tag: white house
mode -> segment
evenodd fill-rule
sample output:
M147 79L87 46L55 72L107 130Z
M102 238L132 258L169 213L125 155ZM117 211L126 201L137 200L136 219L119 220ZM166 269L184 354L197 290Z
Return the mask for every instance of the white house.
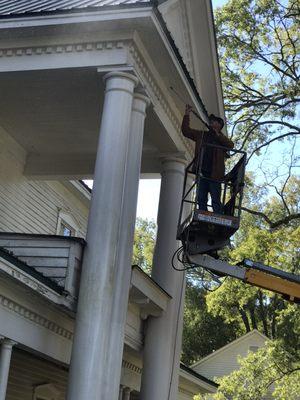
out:
M256 352L259 348L264 347L268 339L265 335L255 329L219 349L203 358L191 366L193 370L209 379L214 381L218 378L230 375L234 371L240 369L239 358L244 358L251 352ZM271 393L264 399L271 399L272 397Z
M224 115L210 0L151 1L147 0L36 0L20 1L8 0L0 3L0 145L0 327L1 345L0 368L0 399L33 399L104 400L127 399L158 400L189 399L199 391L214 392L216 384L179 364L180 355L185 277L171 268L171 258L177 246L176 231L185 166L194 153L191 144L181 136L180 125L183 107L180 99L170 89L170 85L207 120L207 111ZM151 279L137 268L130 269L139 177L161 176L161 190L158 215L158 232ZM92 200L88 190L76 181L82 178L94 178Z
M204 376L209 379L215 380L214 379L229 375L233 371L238 370L240 366L238 362L238 357L245 358L250 351L254 352L265 345L268 338L257 330L255 329L233 341L212 353L203 358L191 366L194 371Z
M2 342L2 358L6 354L12 353L9 371L6 399L10 400L39 398L60 400L65 398L74 327L76 295L78 288L78 279L76 269L74 277L75 286L66 289L66 274L70 274L73 265L66 266L68 260L61 252L68 248L69 238L56 237L56 233L70 234L65 230L70 229L77 239L70 240L84 245L87 217L91 195L89 189L78 182L33 181L21 180L16 183L0 185L0 214L1 224L0 243L0 314ZM136 399L140 389L142 366L143 332L146 320L151 315L160 316L170 298L168 294L139 269L134 266L131 276L131 283L125 331L125 346L123 354L120 387L124 398ZM214 392L217 386L214 382L182 365L179 374L179 399L192 399L193 395L199 392L206 393ZM15 226L27 234L15 233ZM3 363L1 372L4 371L5 361L1 359ZM34 270L28 266L36 265Z

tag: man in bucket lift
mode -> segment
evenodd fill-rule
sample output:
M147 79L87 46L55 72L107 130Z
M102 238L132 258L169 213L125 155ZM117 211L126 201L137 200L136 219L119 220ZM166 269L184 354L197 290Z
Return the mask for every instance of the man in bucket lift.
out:
M186 108L182 123L182 132L184 136L194 141L195 143L195 163L193 169L197 176L198 185L198 199L197 199L200 210L207 210L208 193L210 193L214 213L222 214L223 210L221 200L221 182L224 178L225 170L225 162L226 150L215 147L206 146L203 154L201 171L196 170L202 147L208 144L211 145L222 146L231 149L235 146L232 141L224 135L221 131L224 125L223 119L211 114L209 117L209 131L201 131L190 128L190 114L192 110L192 106L186 105ZM199 178L199 177L200 172L204 178Z

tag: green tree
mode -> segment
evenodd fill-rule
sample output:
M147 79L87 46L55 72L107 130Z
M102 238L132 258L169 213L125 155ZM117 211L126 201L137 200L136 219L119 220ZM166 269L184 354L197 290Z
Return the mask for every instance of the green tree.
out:
M245 333L253 329L259 329L270 338L277 338L288 334L289 327L277 329L280 315L287 308L287 303L275 293L265 291L236 280L228 278L219 289L207 295L208 310L214 315L224 316L226 322L239 321ZM243 216L241 227L234 239L232 248L228 253L229 260L235 264L246 258L293 273L300 273L299 263L300 259L299 248L300 227L298 220L292 220L289 225L282 224L275 229L269 229L269 224L264 220L257 220L251 213ZM260 209L271 217L279 220L285 212L283 203L274 196L259 204ZM299 208L299 193L295 195L295 187L300 187L300 179L293 177L286 187L285 196L285 201L288 208L297 212Z
M221 316L215 316L208 312L206 302L206 290L196 285L190 280L188 280L186 290L183 333L182 354L182 362L188 365L197 361L201 358L223 346L235 339L240 333L238 322L234 321L230 324L226 323Z
M240 327L245 332L257 328L272 340L266 348L240 361L241 369L220 380L220 385L217 393L213 398L217 400L230 399L241 400L260 399L267 394L268 390L272 389L274 398L278 400L292 400L299 394L300 348L300 306L290 304L275 293L263 290L229 278L217 290L206 295L208 311L215 316L222 316L227 323L239 321ZM294 273L299 273L299 243L300 231L299 220L293 219L274 228L270 228L270 223L263 218L258 220L253 214L244 214L241 227L234 239L232 248L227 254L232 263L237 263L247 258ZM278 221L285 217L286 208L295 213L299 211L299 193L300 179L292 176L285 188L284 194L284 203L275 195L259 201L258 207L267 217ZM246 198L246 202L253 199L252 187Z
M295 344L295 331L296 319L285 318L284 325L280 322L289 304L275 293L259 289L234 279L227 278L218 289L211 292L206 292L202 279L202 271L193 271L188 274L189 282L187 288L184 333L183 338L183 362L193 362L210 352L224 345L236 337L253 329L258 329L271 339L289 337L291 342ZM299 273L299 244L300 230L298 220L294 219L287 225L282 223L276 228L270 229L269 223L263 219L258 219L255 215L246 213L243 217L240 229L234 238L231 249L227 249L224 253L231 263L235 264L247 258L294 273ZM256 200L258 209L269 215L272 219L280 221L285 212L283 203L275 196L265 199L261 196L261 192L249 178L249 183L245 199L246 204ZM286 186L284 194L286 204L292 212L298 212L299 206L300 180L293 176ZM206 285L213 289L217 286L211 283L206 276ZM217 325L219 330L214 330Z
M277 166L272 168L271 173L266 167L266 163L256 161L256 170L259 166L264 180L261 185L265 187L269 186L276 191L280 200L284 203L283 193L287 184L297 165L297 155L295 151L296 139L300 133L300 128L296 117L299 111L300 95L299 79L300 75L300 48L299 33L300 21L299 17L300 7L299 2L294 0L281 1L277 0L230 0L221 8L217 9L216 16L216 29L219 53L225 105L229 131L238 148L248 151L248 161L255 155L259 155L273 147L277 143L282 142L285 147L285 154L277 154L273 161ZM279 219L271 219L269 215L254 207L252 203L243 208L262 219L272 227L287 224L294 219L299 219L300 214L285 208ZM283 164L286 164L286 177L282 182L278 178Z
M265 347L260 349L255 353L251 353L245 358L239 360L240 365L240 369L233 372L229 375L217 380L219 384L218 390L216 394L208 396L196 396L195 400L225 400L229 399L240 400L260 400L271 392L274 400L294 400L299 397L300 389L300 307L289 304L280 314L278 318L278 329L283 329L286 333L280 338L275 340L269 341Z
M299 204L300 180L295 174L299 159L295 145L300 132L297 116L300 101L299 70L300 63L299 50L299 27L300 3L293 0L230 0L216 12L216 26L225 104L229 133L239 148L247 151L249 164L255 172L247 173L245 194L241 227L234 238L232 248L226 255L232 263L248 258L299 274ZM220 380L220 387L214 399L231 399L240 400L261 399L273 383L273 397L278 400L294 400L300 392L299 383L299 329L300 320L299 307L284 302L278 295L246 285L228 278L217 291L207 294L208 311L214 315L224 317L226 322L238 321L243 332L258 328L272 339L267 347L241 361L241 369ZM277 152L270 168L264 161L274 148ZM277 143L282 144L282 150Z
M234 399L235 400L260 400L272 392L274 400L295 400L300 392L300 361L299 347L297 352L290 353L280 340L267 343L266 347L260 349L255 353L250 352L246 358L239 360L240 365L240 369L232 372L231 374L218 380L219 385L217 393L209 397L209 399L220 400ZM197 400L208 398L208 396L196 396Z
M134 239L132 263L137 265L145 271L150 274L152 266L152 260L155 243L156 235L156 225L154 221L145 219L137 218L136 222Z
M295 123L296 107L299 102L299 36L299 2L293 0L281 2L277 0L231 0L223 7L218 9L216 13L216 21L218 45L220 57L225 101L228 118L233 131L243 148L254 150L260 145L266 145L267 140L275 133L282 129L288 128L289 135L299 135L300 127Z

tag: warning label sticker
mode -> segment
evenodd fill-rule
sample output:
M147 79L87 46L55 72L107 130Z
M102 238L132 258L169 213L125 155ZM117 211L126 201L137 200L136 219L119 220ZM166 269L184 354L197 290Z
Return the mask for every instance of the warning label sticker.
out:
M197 218L199 221L203 221L212 223L219 224L225 226L232 226L232 220L212 215L202 214L198 213Z

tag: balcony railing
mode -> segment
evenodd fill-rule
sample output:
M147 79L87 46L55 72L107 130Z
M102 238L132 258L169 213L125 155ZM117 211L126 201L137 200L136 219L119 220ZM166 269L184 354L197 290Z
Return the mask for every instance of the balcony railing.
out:
M62 292L75 298L78 296L82 257L85 244L84 240L80 238L59 236L31 234L11 233L0 233L0 249L12 258L11 260L16 262L20 268L26 269L26 272L31 273L38 279L45 278L49 281L54 283Z

